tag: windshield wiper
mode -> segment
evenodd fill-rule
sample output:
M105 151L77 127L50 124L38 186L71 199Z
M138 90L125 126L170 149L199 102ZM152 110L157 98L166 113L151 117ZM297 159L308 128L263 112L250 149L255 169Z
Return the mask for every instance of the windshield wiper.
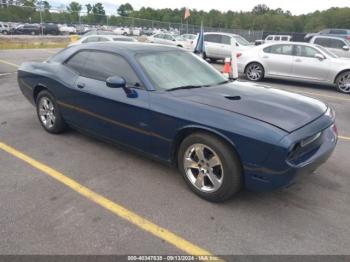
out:
M172 91L184 89L192 89L197 88L206 87L206 85L186 85L184 86L176 87L169 89L165 90L169 92L170 91Z

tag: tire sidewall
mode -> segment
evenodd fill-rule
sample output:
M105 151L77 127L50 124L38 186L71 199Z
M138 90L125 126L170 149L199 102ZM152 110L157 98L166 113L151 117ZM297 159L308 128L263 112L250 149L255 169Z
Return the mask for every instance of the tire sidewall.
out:
M239 192L242 186L242 170L240 162L235 151L231 148L223 141L209 134L203 133L196 133L184 139L180 146L178 153L177 159L178 165L179 170L183 176L184 180L194 193L203 198L209 201L216 202L220 202L224 201L228 199L238 192ZM209 193L202 192L194 186L188 178L184 169L183 164L184 155L188 148L194 144L203 144L213 149L220 159L223 166L223 170L224 174L223 181L221 187L217 191Z

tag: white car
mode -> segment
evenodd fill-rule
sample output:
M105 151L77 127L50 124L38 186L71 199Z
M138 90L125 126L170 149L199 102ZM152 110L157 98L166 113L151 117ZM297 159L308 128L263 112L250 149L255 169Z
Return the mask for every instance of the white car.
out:
M166 33L158 33L153 35L148 38L148 42L153 43L168 45L173 46L184 47L184 40L179 37L181 36L178 36Z
M126 27L118 27L114 29L113 32L120 35L130 35L130 29Z
M317 44L326 48L335 54L340 57L345 57L350 58L350 42L346 39L341 37L316 35L310 41L310 43Z
M77 32L76 28L72 26L64 25L60 25L58 26L59 28L59 32L60 30L61 34L76 34Z
M69 45L69 46L73 46L87 43L98 42L105 42L114 41L121 42L119 41L126 42L136 42L136 40L134 38L126 36L116 35L89 35L82 38L77 41L70 44Z
M288 42L291 41L292 37L291 35L269 35L265 38L264 42L266 43L286 41Z
M8 24L6 23L0 22L0 33L6 35L10 33L10 28Z
M237 52L243 52L255 46L251 44L245 39L239 35L227 33L207 32L204 35L205 49L204 58L209 58L213 61L219 60L223 60L226 58L231 57L231 40L236 44L236 48ZM196 39L193 43L193 50L196 45L197 41Z
M240 74L244 74L248 80L255 81L259 81L265 78L275 78L300 81L319 83L334 85L339 92L350 94L350 60L345 58L340 58L328 50L321 46L308 43L288 42L283 42L279 43L273 43L257 46L247 51L242 53L238 60L238 70Z

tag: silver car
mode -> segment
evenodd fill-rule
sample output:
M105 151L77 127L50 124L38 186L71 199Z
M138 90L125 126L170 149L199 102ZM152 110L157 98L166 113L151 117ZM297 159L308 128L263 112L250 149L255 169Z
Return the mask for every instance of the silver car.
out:
M220 32L206 32L204 34L205 50L204 57L212 60L213 61L219 60L223 60L228 57L231 57L231 40L233 40L236 45L237 51L241 53L242 52L251 48L255 45L250 44L246 39L239 35L235 34L226 33ZM197 42L197 41L193 41L193 50Z
M322 35L318 36L314 36L310 41L310 43L319 45L324 47L335 54L340 57L345 57L350 58L350 42L347 40L341 37L325 36L320 36Z
M241 54L238 60L238 70L240 74L245 74L246 78L252 81L259 81L265 78L276 78L321 83L334 85L339 92L350 94L350 59L340 58L331 52L321 46L307 43L287 42L281 43L266 44L255 47Z
M136 42L136 39L135 39L131 37L119 35L90 35L83 37L77 41L70 44L67 46L73 46L87 43L100 42L107 42L111 41L124 42Z

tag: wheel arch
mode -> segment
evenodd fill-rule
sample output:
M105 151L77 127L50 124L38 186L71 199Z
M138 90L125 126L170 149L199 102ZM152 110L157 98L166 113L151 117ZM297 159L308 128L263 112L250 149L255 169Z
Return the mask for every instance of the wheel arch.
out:
M35 86L33 90L33 100L35 104L37 97L40 92L44 90L48 90L48 88L42 84L39 84Z
M188 126L184 127L177 132L173 141L171 148L171 162L175 165L177 166L177 157L180 146L183 140L190 135L194 134L195 133L200 132L215 136L216 137L228 144L231 149L235 152L241 165L242 170L243 172L243 164L240 156L233 141L231 141L228 137L221 133L213 129L201 126L191 125L192 126Z
M336 81L339 76L343 73L348 72L350 72L350 68L346 68L348 69L344 69L337 74L334 79L333 83L336 84Z

